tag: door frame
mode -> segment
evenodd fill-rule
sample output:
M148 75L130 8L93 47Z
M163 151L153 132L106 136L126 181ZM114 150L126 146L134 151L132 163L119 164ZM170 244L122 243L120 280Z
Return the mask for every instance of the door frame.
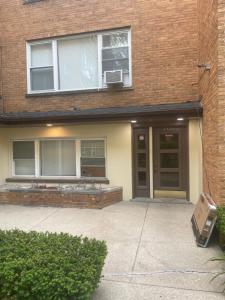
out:
M150 171L151 173L150 166L150 154L149 135L149 126L145 125L147 126L141 126L135 127L137 126L132 126L132 137L131 135L132 149L132 198L150 198L151 193L150 192L150 186L151 188L150 179L151 178ZM135 132L139 130L146 130L146 145L147 149L146 151L147 155L146 162L146 168L148 169L147 176L147 188L148 186L147 196L136 196L136 174L137 170L136 163L136 150L135 146L136 146L135 136Z
M162 126L158 127L153 127L153 189L155 190L182 191L186 191L187 196L187 200L189 200L189 144L188 131L188 127L186 126L180 127L172 126L168 126L160 127ZM183 144L182 150L181 148L182 153L181 154L180 161L184 160L183 166L180 167L185 170L184 171L184 175L178 178L182 181L178 188L168 187L160 187L159 184L159 177L156 177L154 169L155 169L155 163L159 163L159 157L156 161L155 158L155 152L156 154L158 150L159 151L157 143L157 139L160 137L157 137L156 136L158 132L158 136L159 136L160 132L163 132L163 129L168 129L168 132L178 131L180 132L181 140L178 142Z

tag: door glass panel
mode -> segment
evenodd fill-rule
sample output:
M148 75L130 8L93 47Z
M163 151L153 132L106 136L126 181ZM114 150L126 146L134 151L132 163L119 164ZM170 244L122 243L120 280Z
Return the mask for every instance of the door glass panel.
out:
M177 172L178 173L166 172L161 172L160 175L160 186L163 187L179 187L179 173Z
M166 133L164 134L160 134L160 149L178 149L179 147L179 137L177 133Z
M138 149L143 150L141 149L146 149L146 142L145 135L144 134L140 134L139 136L138 134Z
M146 153L139 153L138 156L138 167L141 168L146 168Z
M147 175L146 177L146 172L144 171L139 171L138 174L138 185L141 186L146 186L147 184L146 183Z
M178 153L161 153L160 156L160 168L179 168L179 164Z

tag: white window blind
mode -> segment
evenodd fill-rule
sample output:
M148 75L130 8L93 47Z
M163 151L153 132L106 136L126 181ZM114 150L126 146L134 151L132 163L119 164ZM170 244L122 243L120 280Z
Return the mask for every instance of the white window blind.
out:
M41 176L76 176L76 162L75 141L67 140L53 140L51 141L40 141L41 155Z
M34 141L16 141L14 142L13 143L13 153L14 171L15 175L22 175L26 176L31 175L35 175L35 152Z
M72 89L77 90L81 89L98 88L98 51L97 36L92 36L83 38L67 40L62 40L58 41L59 72L60 89L65 90Z

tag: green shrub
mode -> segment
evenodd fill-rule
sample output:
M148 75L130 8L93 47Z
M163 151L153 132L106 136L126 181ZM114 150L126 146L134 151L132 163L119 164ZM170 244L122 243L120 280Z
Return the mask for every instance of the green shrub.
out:
M217 227L219 231L220 232L225 234L225 207L223 206L219 206L221 207L217 207L217 214L218 218Z
M72 300L90 299L94 291L97 287L100 281L102 269L104 265L104 261L107 254L107 248L105 242L81 237L74 237L68 234L40 233L34 231L27 233L19 230L7 231L0 230L0 299L21 300L43 300L65 300L69 299Z

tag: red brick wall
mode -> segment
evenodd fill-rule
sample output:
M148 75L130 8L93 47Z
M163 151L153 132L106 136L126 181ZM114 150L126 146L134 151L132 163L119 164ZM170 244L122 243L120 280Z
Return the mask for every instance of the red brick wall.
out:
M217 134L218 142L218 172L220 177L219 180L219 185L220 189L218 202L219 201L225 205L225 1L219 0L218 3L218 76L217 74L218 80L218 95L217 93L218 99L218 136Z
M90 192L85 193L73 192L47 191L45 190L37 192L31 191L0 191L0 204L24 205L35 206L44 206L67 207L85 208L96 209L100 209L118 202L122 201L123 193L122 188L118 188L118 189L110 191L105 191L91 194Z
M200 97L202 98L203 106L203 141L204 145L203 149L204 171L204 191L210 193L213 199L219 204L222 200L220 197L220 176L221 162L218 161L220 149L219 143L219 121L218 117L219 113L218 96L218 26L217 1L213 0L198 0L199 24L199 63L202 64L208 63L211 67L211 71L207 71L201 68L199 74Z
M84 109L98 107L161 103L171 103L198 100L198 71L196 67L198 56L197 0L153 0L149 1L137 0L107 0L103 1L93 0L86 1L72 0L45 0L33 4L23 5L23 0L1 0L0 9L2 60L4 107L6 111L65 110L75 107ZM25 44L26 40L114 28L131 25L132 31L133 86L134 90L115 93L97 93L47 97L26 98L26 61Z

